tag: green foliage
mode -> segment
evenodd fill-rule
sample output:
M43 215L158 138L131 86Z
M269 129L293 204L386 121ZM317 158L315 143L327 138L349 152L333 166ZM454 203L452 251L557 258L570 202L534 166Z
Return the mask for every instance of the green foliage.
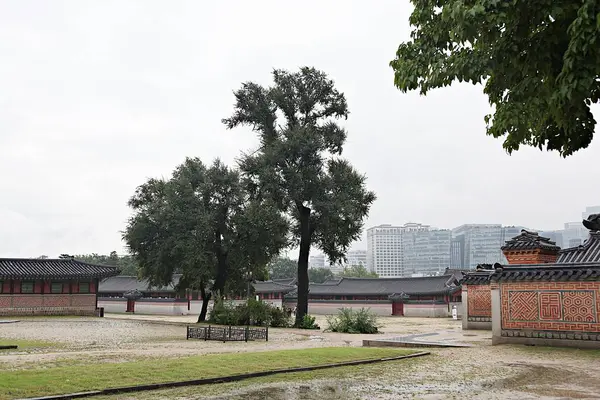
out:
M309 281L313 283L322 283L328 280L333 279L334 279L334 276L331 270L326 268L309 268L308 271Z
M345 267L341 275L343 277L348 277L369 278L377 278L379 277L377 273L368 270L362 265L352 265L354 266Z
M295 278L297 274L297 261L292 260L287 257L277 257L268 264L269 275L269 279L278 279Z
M319 330L320 326L316 323L316 319L315 317L308 314L304 314L302 321L298 328L302 329Z
M183 274L179 284L181 288L199 289L207 301L212 295L204 293L207 288L220 296L226 293L245 291L249 272L254 278L266 277L266 264L287 245L287 222L270 199L252 199L242 185L238 171L229 168L217 159L209 168L196 158L187 158L185 162L177 167L169 180L150 179L138 188L128 203L134 212L126 228L124 239L138 262L141 276L148 279L151 285L166 285L171 282L174 271ZM199 320L203 320L208 302L205 300Z
M347 333L351 333L355 334L359 333L368 334L378 333L379 326L376 314L375 314L368 309L363 308L357 311L347 308L342 308L337 316L328 316L327 319L328 326L327 330L332 332Z
M113 250L109 255L100 255L96 253L81 255L74 255L73 257L77 260L93 264L105 265L118 267L120 271L120 275L129 276L138 276L138 265L134 258L130 255L124 255L120 256Z
M395 58L390 64L395 72L395 85L404 92L419 89L422 95L433 89L450 85L453 81L477 83L485 82L484 91L494 109L494 114L486 116L487 134L496 138L506 136L503 146L510 153L519 149L522 144L559 151L564 158L588 146L593 138L596 123L589 106L600 101L600 7L597 0L544 0L532 2L521 1L475 0L466 2L462 0L411 0L415 8L410 18L413 28L410 41L400 45Z
M348 117L349 113L345 96L335 88L334 82L324 73L313 68L305 67L294 73L282 70L273 70L274 86L264 87L252 82L244 83L235 94L236 102L233 115L222 122L230 129L242 125L248 125L258 134L261 145L259 149L242 157L240 167L245 179L245 184L254 199L273 199L278 209L291 221L294 243L300 247L298 262L298 301L296 325L300 324L308 308L308 259L311 246L320 248L332 262L342 259L351 243L358 239L362 231L364 220L376 195L366 189L365 176L356 171L349 162L341 157L347 133L335 120Z
M217 299L210 313L209 322L221 325L244 325L263 326L268 325L272 327L287 327L291 326L291 316L288 310L280 309L262 301L251 299L244 303L236 306L224 300Z

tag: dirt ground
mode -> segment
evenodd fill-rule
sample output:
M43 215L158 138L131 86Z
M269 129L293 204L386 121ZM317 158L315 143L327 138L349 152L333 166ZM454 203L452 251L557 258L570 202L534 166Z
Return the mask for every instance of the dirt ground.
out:
M50 347L32 350L0 352L0 370L38 368L40 364L50 366L85 358L87 362L114 362L157 357L176 357L212 353L241 352L337 346L362 346L362 339L385 338L412 335L439 333L435 337L429 336L427 340L457 341L473 344L472 348L427 349L432 355L405 362L347 369L332 377L331 373L308 384L302 382L279 384L259 383L241 388L234 386L226 396L212 398L253 399L313 399L390 399L411 398L434 399L470 398L477 399L539 399L600 398L600 351L592 351L519 346L491 346L491 331L461 331L460 322L449 319L403 318L381 318L382 333L378 335L354 335L290 329L270 329L269 342L239 343L228 343L185 340L185 324L194 322L194 317L176 317L109 315L103 319L24 319L17 323L0 325L0 338L54 342ZM204 398L205 393L196 388L155 394L144 393L136 398ZM323 317L317 321L323 327L327 326Z

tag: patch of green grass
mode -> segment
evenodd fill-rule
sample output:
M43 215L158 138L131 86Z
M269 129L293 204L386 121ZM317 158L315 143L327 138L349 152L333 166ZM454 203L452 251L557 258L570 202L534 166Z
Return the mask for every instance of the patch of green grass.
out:
M413 379L414 371L424 359L416 358L364 365L358 366L349 366L313 371L267 376L235 382L198 386L193 386L171 389L131 393L125 395L101 396L93 398L99 400L111 400L134 399L155 400L171 398L199 398L217 396L230 397L234 392L258 389L279 384L296 384L310 382L311 386L334 381L343 384L370 383L375 380L380 382L382 377L393 379L394 382L404 376L409 376ZM431 361L431 357L436 357L435 355L427 356L427 362ZM256 396L248 398L256 399L260 398Z
M0 338L0 346L7 345L17 345L19 349L4 350L0 350L0 356L3 352L12 351L10 352L19 351L42 349L52 347L59 347L59 345L55 343L43 341L35 340L28 340L12 339Z
M415 351L378 348L362 348L341 347L337 348L327 348L229 354L218 354L188 357L175 359L159 359L111 364L98 364L85 368L74 366L64 366L39 370L6 371L0 374L0 398L28 397L102 389L112 387L214 377L293 367L308 366L346 361L370 359L411 354Z

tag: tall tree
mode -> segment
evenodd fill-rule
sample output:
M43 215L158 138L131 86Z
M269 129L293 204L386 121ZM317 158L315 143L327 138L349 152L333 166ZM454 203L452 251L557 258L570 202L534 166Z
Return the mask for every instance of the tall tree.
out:
M326 281L334 278L334 274L329 268L309 268L308 270L309 282L316 283L322 283Z
M189 158L175 170L170 180L151 179L139 187L129 203L134 212L125 231L124 238L139 263L141 276L149 280L152 285L165 285L170 283L174 272L183 273L178 285L200 291L203 303L198 321L205 321L208 301L215 295L222 296L229 290L237 291L250 274L260 275L268 262L287 245L287 223L280 213L269 201L251 200L241 185L238 171L229 168L217 160L208 168L197 158Z
M506 136L503 146L509 153L518 150L522 144L559 151L564 158L591 144L596 123L589 106L600 101L600 3L596 0L543 0L539 1L459 0L411 0L415 8L410 18L413 28L410 41L400 45L391 66L395 72L395 85L404 92L419 89L422 95L435 88L444 87L457 80L477 84L485 81L484 91L494 109L493 114L486 116L487 134L496 138Z
M332 80L324 73L313 68L304 67L293 73L282 70L273 70L274 86L264 87L252 82L244 83L235 94L236 102L233 115L222 122L230 129L242 125L248 125L259 135L261 146L257 151L244 155L240 161L240 167L246 178L246 186L256 199L273 199L281 210L291 221L295 244L299 245L297 273L298 281L298 300L295 324L299 326L308 309L308 262L311 245L321 249L332 262L344 258L349 245L360 236L364 220L375 197L374 193L367 190L364 175L359 173L341 156L347 133L335 120L347 117L349 113L345 96L336 89Z
M287 257L277 257L268 264L269 275L269 279L276 279L295 278L297 274L297 262Z
M95 253L75 255L73 257L78 260L94 264L116 266L120 271L120 275L131 276L137 276L137 264L133 257L128 254L119 256L116 251L112 251L109 255L104 255Z
M345 277L370 278L377 278L379 277L377 273L368 270L361 264L357 265L346 266L340 276Z

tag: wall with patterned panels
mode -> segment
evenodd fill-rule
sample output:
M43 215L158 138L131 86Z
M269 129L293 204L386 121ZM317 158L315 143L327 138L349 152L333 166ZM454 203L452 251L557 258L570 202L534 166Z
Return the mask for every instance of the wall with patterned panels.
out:
M502 307L501 314L501 324L503 329L558 331L600 332L600 310L598 306L600 302L600 282L525 282L521 283L500 283L500 294Z
M491 291L489 285L467 285L467 291L468 295L467 299L468 317L471 318L476 317L491 318Z

